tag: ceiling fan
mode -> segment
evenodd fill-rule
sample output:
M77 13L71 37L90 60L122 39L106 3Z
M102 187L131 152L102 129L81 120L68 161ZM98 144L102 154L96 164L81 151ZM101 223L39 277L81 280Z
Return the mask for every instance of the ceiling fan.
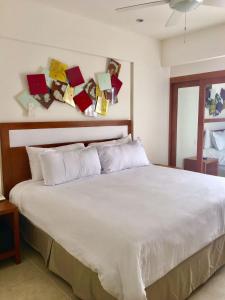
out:
M193 10L197 8L201 5L204 5L218 7L225 7L225 0L159 0L157 1L149 2L138 4L117 8L116 9L117 12L122 12L144 8L161 5L168 4L173 11L166 24L166 27L172 26L177 24L179 20L183 13L186 13Z

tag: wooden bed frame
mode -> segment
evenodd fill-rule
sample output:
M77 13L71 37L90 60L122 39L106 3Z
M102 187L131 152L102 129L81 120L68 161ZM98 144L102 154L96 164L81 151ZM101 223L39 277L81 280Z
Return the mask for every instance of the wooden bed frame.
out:
M10 190L18 183L31 178L29 162L25 147L10 147L10 139L9 134L10 130L42 129L63 128L91 127L102 126L128 126L128 135L133 133L131 120L108 120L106 121L70 121L48 122L34 122L12 123L0 123L1 152L2 154L2 167L3 187L3 191L6 198L8 198ZM44 145L38 145L44 147L52 147L64 145L73 143L72 141L67 143L60 143ZM93 141L82 140L75 143L82 142L87 145ZM101 140L93 140L96 142L111 140L113 139L103 139Z

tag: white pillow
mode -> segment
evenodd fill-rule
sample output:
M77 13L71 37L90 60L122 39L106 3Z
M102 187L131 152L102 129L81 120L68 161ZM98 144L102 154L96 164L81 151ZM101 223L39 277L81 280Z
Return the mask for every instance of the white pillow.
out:
M150 164L145 152L144 148L139 141L135 141L124 144L109 146L102 147L98 149L98 152L103 173L109 173L126 169L136 167L146 166Z
M42 153L40 157L41 166L45 185L55 185L67 182L76 179L89 176L97 175L101 174L101 167L97 151L97 149L93 147L94 148L87 148L80 150L66 151L53 151Z
M63 146L52 148L29 147L27 146L26 145L26 150L29 158L30 170L31 170L32 180L36 181L41 180L43 180L43 177L41 168L40 159L39 157L41 153L52 151L56 149L59 151L68 151L77 149L77 150L85 148L83 143L74 143L76 144L71 144Z
M212 143L215 149L219 150L220 151L225 149L225 131L220 131L216 132L212 132Z
M108 146L122 144L127 143L133 140L132 139L131 134L130 133L128 136L115 140L108 141L102 142L97 142L91 143L87 146L90 147L94 146L98 148L104 146Z
M206 129L205 131L204 142L204 149L208 149L213 147L211 139L212 135L212 132L210 130Z

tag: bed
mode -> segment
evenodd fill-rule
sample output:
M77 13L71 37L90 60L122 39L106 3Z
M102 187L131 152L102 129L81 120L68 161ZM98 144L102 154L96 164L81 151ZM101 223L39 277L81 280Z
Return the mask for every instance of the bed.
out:
M225 129L216 130L212 130L206 129L205 132L205 137L203 153L203 157L218 159L218 176L220 176L225 177L225 151L224 149L218 150L214 141L212 140L216 138L212 136L215 134L223 134L224 130ZM224 138L225 137L222 137L222 143Z
M43 257L48 268L68 282L78 298L86 300L111 300L115 299L134 300L140 299L161 300L186 299L195 289L211 277L225 262L225 179L217 177L151 165L110 174L99 175L52 187L45 187L42 182L34 182L30 180L28 163L24 146L18 146L18 139L14 135L14 130L25 130L45 128L56 128L69 127L66 123L55 123L1 124L2 161L3 165L3 182L6 194L13 188L10 194L10 200L18 206L22 217L22 229L24 237ZM70 127L85 127L92 128L109 126L112 133L114 127L127 127L127 134L132 132L131 121L110 121L104 123L96 122L71 122ZM113 136L106 135L106 139L119 137L116 130ZM19 156L19 168L15 168ZM11 143L10 138L16 140Z

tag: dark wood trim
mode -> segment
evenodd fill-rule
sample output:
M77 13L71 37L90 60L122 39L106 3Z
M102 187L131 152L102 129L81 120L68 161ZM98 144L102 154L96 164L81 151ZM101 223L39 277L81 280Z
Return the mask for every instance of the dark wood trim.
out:
M180 88L191 87L198 86L199 84L199 80L191 80L193 81L186 82L174 83L170 83L178 89Z
M210 123L221 122L225 122L225 118L210 118L208 119L204 119L204 123Z
M0 123L0 129L10 130L29 129L60 128L81 127L86 127L107 126L122 126L127 125L130 131L131 131L131 127L132 123L131 120L105 120L101 121L63 121L55 122L57 121L49 122L25 122L5 123Z
M106 126L128 126L128 133L133 135L133 126L131 120L105 120L103 121L70 121L48 122L33 122L11 123L0 123L1 150L2 152L2 164L3 186L4 194L7 199L10 191L14 185L24 180L31 178L28 158L24 147L18 147L10 148L9 133L10 130L36 129L55 128L89 127ZM96 141L88 141L84 138L83 142L86 146L90 143ZM40 145L44 147L59 146L63 144L59 144L49 145ZM64 143L65 144L70 144L74 142ZM97 141L105 141L105 139Z
M13 257L15 256L16 252L15 250L11 250L3 253L0 253L0 260L3 260L8 258Z
M12 171L8 171L10 170L13 170L13 168L11 164L11 161L9 153L10 146L9 137L9 131L7 130L1 130L1 126L0 128L1 147L2 163L2 176L3 188L3 192L5 192L5 197L8 198L10 189L10 184L12 181Z
M177 83L181 83L193 81L200 80L211 80L221 78L225 78L225 71L223 70L220 71L210 72L195 74L183 76L175 77L171 77L170 79L170 83L172 84Z
M170 97L170 115L169 134L169 141L170 139L169 148L169 165L176 167L176 153L177 133L177 103L178 93L178 89L176 86L172 86L171 88Z
M20 240L19 223L19 214L17 208L14 212L13 217L13 222L14 238L15 255L15 258L16 264L19 264L21 260L20 253Z
M172 158L172 154L173 144L172 146L174 134L173 131L174 130L173 123L173 109L176 109L174 108L173 107L173 101L174 97L173 93L174 93L173 87L174 86L170 85L170 90L169 107L169 126L168 141L169 139L168 148L168 164L171 164L173 159Z
M198 119L198 123L197 142L197 162L196 166L197 168L197 172L202 172L203 170L203 159L202 161L203 156L203 152L204 134L204 123L205 105L205 86L202 81L200 81L199 94L199 100Z

